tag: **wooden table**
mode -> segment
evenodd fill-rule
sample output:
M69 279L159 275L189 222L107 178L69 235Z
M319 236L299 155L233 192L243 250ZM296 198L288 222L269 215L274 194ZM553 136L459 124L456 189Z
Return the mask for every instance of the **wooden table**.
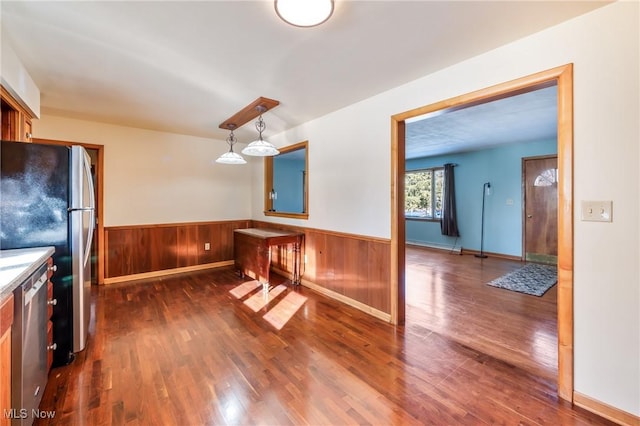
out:
M271 247L291 244L293 247L293 273L292 284L296 285L300 285L300 248L302 243L303 233L271 229L256 228L234 229L234 261L236 269L243 275L248 275L262 283L267 288L269 284L269 276L271 260Z

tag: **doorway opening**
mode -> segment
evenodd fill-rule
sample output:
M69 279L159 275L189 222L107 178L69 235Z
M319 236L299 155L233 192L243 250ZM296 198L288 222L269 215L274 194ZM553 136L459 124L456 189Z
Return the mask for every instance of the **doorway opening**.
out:
M393 323L400 324L405 323L406 309L405 267L406 253L405 245L406 235L404 211L405 141L406 120L426 114L451 111L508 97L557 84L558 186L558 281L557 285L558 363L557 376L558 396L571 402L573 398L573 199L572 192L573 116L572 63L562 66L412 110L391 116L392 136L391 148L392 164L391 183L392 187L391 196L391 318Z
M83 146L87 151L91 160L91 171L94 178L94 185L96 205L96 225L91 249L92 269L92 285L104 284L104 227L103 214L104 210L103 201L103 194L104 146L93 144L33 138L33 142L44 144L70 146L76 145Z

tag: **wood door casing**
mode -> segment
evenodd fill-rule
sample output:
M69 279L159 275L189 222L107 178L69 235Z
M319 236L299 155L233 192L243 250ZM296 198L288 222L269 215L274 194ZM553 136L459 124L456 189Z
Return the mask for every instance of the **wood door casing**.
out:
M423 106L392 115L391 121L391 244L390 275L389 279L391 292L391 323L396 324L405 323L405 237L403 183L405 168L405 120L430 113L459 109L465 106L490 100L501 99L556 84L558 88L557 116L558 120L557 133L558 181L558 298L557 302L558 318L558 397L573 403L575 394L574 385L574 299L573 295L574 279L573 230L574 220L573 179L574 139L573 126L574 122L573 109L573 63L568 63L563 65Z
M523 158L522 168L523 172L524 198L524 227L523 250L525 260L539 262L556 264L558 252L558 176L557 155L551 156Z

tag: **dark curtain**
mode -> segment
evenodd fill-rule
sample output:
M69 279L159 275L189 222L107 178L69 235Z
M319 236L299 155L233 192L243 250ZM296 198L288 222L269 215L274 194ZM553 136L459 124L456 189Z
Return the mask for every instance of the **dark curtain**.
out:
M444 165L444 190L443 209L441 223L441 231L442 235L457 237L459 237L457 222L455 194L454 171L454 165L449 163Z

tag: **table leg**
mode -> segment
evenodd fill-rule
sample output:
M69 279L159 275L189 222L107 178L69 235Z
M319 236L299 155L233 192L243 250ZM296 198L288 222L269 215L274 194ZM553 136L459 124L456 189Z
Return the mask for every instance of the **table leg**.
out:
M294 254L293 265L293 284L296 285L300 285L300 245L297 241L293 245Z
M265 271L266 277L266 281L262 282L263 286L263 290L268 292L269 288L270 274L271 263L272 257L271 250L271 246L267 245L266 249L267 249L268 256L268 260Z

